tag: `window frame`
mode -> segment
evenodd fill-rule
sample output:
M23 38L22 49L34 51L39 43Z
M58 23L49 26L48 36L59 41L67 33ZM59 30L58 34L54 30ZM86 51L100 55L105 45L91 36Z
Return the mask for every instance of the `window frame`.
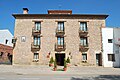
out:
M82 53L82 61L87 61L87 53ZM84 57L84 56L86 56ZM85 58L85 59L84 59Z
M5 41L5 44L8 44L9 40L7 38Z
M58 45L64 45L64 37L57 37L57 43ZM59 40L61 40L59 41ZM60 43L59 43L60 42Z
M41 38L37 36L35 36L34 35L33 40L34 45L40 45L41 43Z
M35 30L41 30L41 22L35 22ZM39 24L39 28L38 26Z
M80 30L83 31L88 31L87 24L87 22L80 22Z
M36 51L33 55L33 60L39 60L39 53L36 53Z
M80 44L83 46L88 46L88 38L86 37L80 37ZM81 40L82 39L84 40Z
M4 53L5 52L0 52L0 57L2 57Z
M108 54L108 61L113 61L114 63L115 59L115 54Z
M108 39L108 43L113 43L113 39Z
M64 22L58 22L58 26L57 24L58 28L58 31L64 31Z

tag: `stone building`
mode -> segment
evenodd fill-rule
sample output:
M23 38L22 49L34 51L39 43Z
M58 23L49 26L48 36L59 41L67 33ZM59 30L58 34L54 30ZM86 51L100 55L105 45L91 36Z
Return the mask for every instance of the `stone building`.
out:
M48 14L28 14L28 10L27 8L23 8L23 14L13 14L13 15L15 19L14 44L13 57L13 64L20 64L20 65L24 64L33 65L35 64L40 65L44 65L49 63L50 57L56 58L58 66L59 65L63 65L64 59L65 58L67 59L69 56L72 65L101 65L102 63L102 56L101 58L102 52L102 45L101 28L104 27L105 27L105 20L108 16L109 15L101 14L72 14L72 10L48 10Z

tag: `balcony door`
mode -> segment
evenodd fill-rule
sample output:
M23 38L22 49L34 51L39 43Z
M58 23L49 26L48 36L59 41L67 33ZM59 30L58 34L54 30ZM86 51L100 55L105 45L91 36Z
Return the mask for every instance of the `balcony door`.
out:
M80 22L80 30L85 31L87 31L87 22Z
M81 45L83 46L87 46L88 42L87 44L87 37L81 37L80 40Z
M35 22L35 30L40 30L41 28L41 23L39 22Z
M40 37L34 36L34 45L40 45Z
M64 31L64 22L58 22L58 31Z
M64 37L57 37L57 44L60 45L64 45Z

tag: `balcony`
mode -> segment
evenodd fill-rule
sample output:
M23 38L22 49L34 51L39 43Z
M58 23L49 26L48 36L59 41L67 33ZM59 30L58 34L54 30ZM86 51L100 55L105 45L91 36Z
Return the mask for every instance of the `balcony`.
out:
M65 51L66 47L66 46L65 42L63 45L58 45L60 44L55 43L55 51L59 51L57 52L61 51Z
M79 47L79 51L84 52L88 51L89 47L88 48L88 44L84 45L80 44Z
M37 36L41 34L41 30L38 30L34 28L32 30L32 35Z
M64 36L65 32L65 30L59 30L57 27L56 32L56 36Z
M34 51L39 51L40 49L40 45L34 45L32 42L31 46L31 50Z
M79 36L87 36L88 32L89 31L84 31L79 29Z

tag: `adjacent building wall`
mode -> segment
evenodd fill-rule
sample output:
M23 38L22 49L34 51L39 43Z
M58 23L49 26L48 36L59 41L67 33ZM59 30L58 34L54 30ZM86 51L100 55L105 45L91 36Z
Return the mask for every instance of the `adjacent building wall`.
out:
M120 67L120 54L119 47L120 43L119 39L120 39L119 35L120 33L120 29L118 28L102 28L102 36L103 50L103 66L106 67ZM115 61L108 61L108 54L113 54L115 55L114 59L115 57ZM112 39L112 43L108 43L108 39Z
M114 48L115 58L115 62L113 64L114 67L120 67L120 28L113 28L114 42Z
M5 29L7 30L0 30L0 43L5 45L13 47L11 46L13 46L12 41L13 35L8 31L10 30ZM6 40L8 40L7 44L6 45Z
M12 40L13 36L9 31L10 30L0 30L0 64L11 64L12 62L13 48Z
M108 61L108 54L114 54L113 49L113 43L108 43L108 39L113 39L113 28L102 28L102 36L103 50L103 66L106 67L113 67L113 62L112 61Z

